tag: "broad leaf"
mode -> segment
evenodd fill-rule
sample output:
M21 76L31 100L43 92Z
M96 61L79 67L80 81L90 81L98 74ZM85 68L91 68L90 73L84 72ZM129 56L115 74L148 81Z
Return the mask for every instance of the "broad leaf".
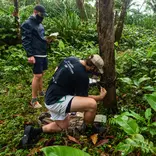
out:
M144 77L140 78L138 82L139 82L139 84L143 82L151 79L150 77Z
M145 119L138 114L133 111L129 111L132 112L128 115L135 118L136 119L141 121L145 123Z
M131 83L132 85L132 80L130 78L126 77L127 78L120 78L121 81L126 83L130 85Z
M147 87L142 87L142 89L149 91L154 91L155 90L154 87L150 86L145 86Z
M152 113L151 112L151 108L148 108L145 113L145 116L148 121L150 121Z
M156 110L156 94L154 93L152 94L147 94L144 96L145 98L148 102L152 109L154 109L155 112Z
M126 156L133 151L133 150L130 145L126 144L125 144L122 142L121 142L116 146L115 151L121 151L121 155L124 156Z
M50 147L45 147L40 150L43 151L45 155L46 156L91 156L87 153L85 153L85 152L78 149L67 146L48 146Z
M135 120L130 118L128 120L128 116L126 119L126 116L121 116L123 117L119 116L116 120L115 122L118 123L127 134L135 134L139 132L139 128L138 125Z

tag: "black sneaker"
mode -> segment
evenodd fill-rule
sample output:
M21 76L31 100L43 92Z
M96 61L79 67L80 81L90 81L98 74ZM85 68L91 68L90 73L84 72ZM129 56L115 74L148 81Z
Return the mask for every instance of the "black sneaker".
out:
M102 133L106 132L106 128L99 123L97 122L93 124L92 129L92 130L93 133L104 134Z
M97 134L103 134L106 130L106 128L105 128L99 124L97 123L92 124L94 125L87 126L84 122L81 127L81 131L80 129L81 134L85 134L88 135L99 133Z
M33 127L29 125L28 127L27 125L24 131L24 135L21 140L22 147L24 148L29 147L27 146L31 143L32 137L32 133Z

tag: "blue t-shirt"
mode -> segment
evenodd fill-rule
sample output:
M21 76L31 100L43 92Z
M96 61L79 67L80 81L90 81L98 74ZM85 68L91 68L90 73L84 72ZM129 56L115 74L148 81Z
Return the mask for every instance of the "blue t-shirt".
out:
M68 57L62 61L58 67L58 68L54 74L47 90L45 98L45 102L47 105L51 105L55 103L64 96L67 95L84 96L88 96L89 79L88 74L85 68L80 62L78 58L74 57Z

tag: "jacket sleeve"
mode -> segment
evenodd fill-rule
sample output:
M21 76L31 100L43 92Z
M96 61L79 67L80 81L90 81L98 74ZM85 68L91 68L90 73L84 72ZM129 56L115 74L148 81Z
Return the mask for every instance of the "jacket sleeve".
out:
M24 48L27 53L27 57L30 57L34 55L33 53L32 44L32 28L28 23L24 23L23 25L22 23L21 30L22 40L22 44Z

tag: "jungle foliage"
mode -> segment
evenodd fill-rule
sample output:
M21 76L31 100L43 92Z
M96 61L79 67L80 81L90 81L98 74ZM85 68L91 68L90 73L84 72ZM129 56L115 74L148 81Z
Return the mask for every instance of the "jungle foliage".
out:
M151 156L156 154L156 102L156 31L155 27L156 25L155 14L145 14L134 9L127 11L125 22L121 38L119 42L115 42L116 76L116 87L118 107L119 112L115 115L108 113L107 109L103 108L103 104L99 104L98 113L107 115L108 121L104 126L108 129L103 138L94 137L94 141L86 136L80 136L80 138L76 138L79 142L68 139L64 133L53 134L51 135L44 134L32 148L26 149L21 149L19 143L24 131L24 126L30 124L38 126L37 119L40 113L46 110L44 107L40 110L36 110L30 109L29 104L31 93L31 84L32 74L31 67L27 62L26 53L17 37L17 29L13 14L14 7L12 1L7 1L1 0L0 5L0 85L0 156L25 156L42 155L42 151L47 155L52 152L61 152L62 147L64 152L68 152L73 149L66 149L63 147L52 145L67 145L81 150L82 154L97 156L108 155L132 155L142 156L147 155ZM98 52L98 36L96 22L96 8L88 3L90 1L85 1L85 7L88 18L87 22L80 19L79 13L74 0L44 0L39 2L45 5L49 15L43 22L47 35L54 32L59 32L58 41L51 44L48 49L49 68L44 77L44 88L46 89L56 66L64 58L72 55L81 58ZM20 24L32 14L32 10L36 2L32 0L27 0L19 2L19 12ZM89 92L96 95L98 87L93 87ZM40 101L44 104L44 99L40 96Z

